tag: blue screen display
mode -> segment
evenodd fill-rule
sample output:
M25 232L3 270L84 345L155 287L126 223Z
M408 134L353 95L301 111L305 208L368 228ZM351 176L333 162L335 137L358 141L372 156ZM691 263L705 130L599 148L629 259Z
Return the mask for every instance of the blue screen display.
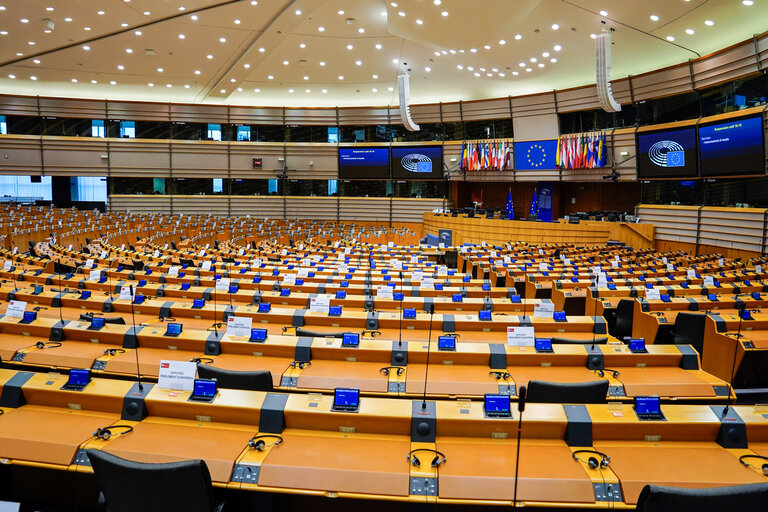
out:
M478 312L478 314L479 320L484 321L490 321L491 319L491 311L482 310Z
M23 322L28 323L33 322L37 317L37 312L33 311L25 311L23 317Z
M406 319L415 319L416 317L416 312L415 308L404 308L403 313L403 317Z
M183 290L185 291L190 289L190 283L186 282L182 282L184 283L181 283L181 290Z
M101 317L92 317L91 324L91 328L94 329L100 329L104 327L105 323L105 319Z
M341 316L342 312L342 306L330 306L329 309L329 316Z
M146 297L144 295L136 294L134 297L134 303L137 304L142 304L144 301Z
M335 297L338 299L342 299L346 298L346 291L344 290L337 290L336 293Z
M388 179L390 171L389 167L389 149L385 147L359 147L349 148L341 147L339 150L339 179Z
M253 328L251 330L251 334L250 341L265 341L267 337L267 329L261 328Z
M333 404L335 408L339 406L351 408L357 408L359 405L359 389L336 388L334 391L334 400Z
M68 381L68 385L79 386L84 386L89 383L90 379L90 370L86 369L71 369L69 374Z
M291 291L290 289L286 288L282 288L280 291L280 296L289 296Z
M195 309L200 309L204 307L205 305L205 300L203 299L195 299L194 298L192 307Z
M535 351L552 351L552 340L549 338L535 338Z
M638 338L636 339L629 339L629 347L630 351L634 351L645 352L645 338Z
M701 176L708 177L731 175L765 174L765 164L763 134L763 125L761 116L753 116L712 124L703 124L699 126L699 148L701 160Z
M359 347L359 334L355 333L344 333L342 340L342 347Z
M182 324L180 323L168 323L167 325L167 329L166 334L171 335L177 335L181 333L182 331Z
M456 347L456 341L455 337L451 336L439 336L438 341L438 349L445 351L455 351Z
M259 303L258 310L258 312L263 313L265 313L270 312L271 308L271 303Z
M216 384L216 380L210 379L195 379L193 389L193 395L203 397L215 397L217 388Z
M637 396L635 399L635 409L638 414L660 414L660 397L641 396Z
M637 171L638 179L661 178L674 178L697 177L697 156L696 131L694 127L679 129L639 133L637 137L637 152L638 166Z
M418 180L433 179L441 179L442 175L443 161L442 148L438 146L434 147L391 147L392 169L392 179L414 179Z
M81 292L80 299L88 299L91 297L91 293L93 293L89 290L84 290Z
M508 413L510 410L510 397L506 395L486 394L484 398L485 399L484 403L485 411L487 412Z

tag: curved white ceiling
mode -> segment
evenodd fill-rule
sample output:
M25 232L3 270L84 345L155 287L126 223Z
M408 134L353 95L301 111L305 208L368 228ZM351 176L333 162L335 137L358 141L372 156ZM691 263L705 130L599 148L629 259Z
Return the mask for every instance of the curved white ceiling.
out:
M687 61L749 38L767 28L768 0L457 0L239 0L0 0L0 93L139 100L297 106L341 106L397 104L397 62L407 62L412 71L411 87L412 103L467 100L533 93L594 83L594 43L589 34L613 28L613 79ZM226 5L195 12L222 3Z

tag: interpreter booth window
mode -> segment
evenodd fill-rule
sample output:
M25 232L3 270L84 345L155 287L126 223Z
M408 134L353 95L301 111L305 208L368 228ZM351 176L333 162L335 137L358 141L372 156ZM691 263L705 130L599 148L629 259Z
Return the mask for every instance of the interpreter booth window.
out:
M172 195L210 195L214 193L214 179L184 178L174 178L170 180L170 190L167 192Z
M236 141L251 141L251 127L246 125L247 126L243 126L239 125L238 124L236 132Z
M106 202L107 198L107 177L80 177L73 177L70 179L71 195L71 201L88 202Z
M222 129L221 124L213 124L209 123L207 126L207 140L222 141Z
M223 192L223 179L219 178L214 178L213 181L213 193L216 194L222 194Z
M278 195L278 186L279 184L277 179L272 179L268 180L268 194L271 195Z
M7 124L6 117L4 116L0 116L0 134L7 134Z
M91 131L91 137L100 137L102 138L106 136L105 120L92 120Z
M49 176L0 176L0 197L7 198L32 198L35 200L52 201L52 178Z
M162 195L165 191L165 178L159 178L125 177L110 177L108 180L110 195L148 195L155 194ZM155 183L159 180L162 184L161 191L156 192Z
M327 181L325 180L286 180L286 188L285 195L292 196L325 196L328 190Z
M387 181L343 180L339 180L340 190L340 195L350 197L387 197Z
M120 138L136 138L136 129L134 121L120 121Z
M233 195L250 195L263 196L268 194L268 190L269 180L261 179L232 179L230 185L230 193Z
M328 180L328 196L337 196L338 194L338 180Z
M405 198L443 198L445 187L443 181L394 181L394 197Z

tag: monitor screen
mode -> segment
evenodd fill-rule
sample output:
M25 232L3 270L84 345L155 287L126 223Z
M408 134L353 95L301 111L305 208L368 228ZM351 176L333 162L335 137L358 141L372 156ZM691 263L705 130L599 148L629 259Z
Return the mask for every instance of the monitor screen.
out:
M635 396L635 409L637 414L660 414L660 398L657 396Z
M456 338L453 336L438 336L438 350L443 351L456 351Z
M414 308L404 308L403 311L403 317L406 319L415 319L416 317L416 309Z
M88 384L90 380L90 370L86 369L71 369L69 374L68 381L67 385L78 386L84 386Z
M483 310L482 310L478 312L478 314L479 320L484 321L490 321L491 319L491 311Z
M699 125L699 147L701 162L701 177L733 176L742 175L765 175L764 134L762 115L743 117L716 123L708 123Z
M552 351L552 342L551 338L535 338L535 351Z
M289 296L291 291L289 288L281 288L280 292L280 296Z
M97 317L93 316L91 320L91 328L95 330L103 328L105 324L105 319L102 317Z
M329 316L341 316L342 312L342 306L329 306Z
M266 313L270 312L271 308L271 303L265 303L261 302L263 303L259 303L258 310L258 312L262 313Z
M337 407L355 409L359 406L359 389L339 388L334 388L334 396L333 407Z
M34 321L35 320L37 316L37 312L35 311L25 311L23 315L23 319L22 321L26 323L30 323Z
M250 341L265 341L267 337L267 329L261 328L251 328L251 334Z
M499 413L509 415L510 411L510 398L508 395L486 394L484 398L484 409L486 413Z
M513 303L519 303L521 302L521 298L520 295L511 295L510 298L510 302Z
M36 295L42 293L43 291L43 286L41 285L35 285L33 294L34 293Z
M180 323L168 323L167 325L167 329L166 334L169 335L174 335L172 336L179 335L182 331L182 324Z
M210 398L215 396L217 391L217 383L215 379L195 379L193 387L193 396Z
M200 309L204 307L205 305L205 300L203 299L195 299L194 298L192 307L195 309Z
M342 347L359 347L359 333L344 333L342 340Z
M338 169L339 179L363 179L367 180L376 179L389 179L390 175L389 148L385 147L339 147Z
M141 287L146 286L147 281L144 279L139 279L138 282L137 287Z
M81 292L80 299L89 299L91 296L92 292L89 290L84 290Z
M346 291L344 290L337 290L336 293L336 299L342 299L346 298Z
M230 285L229 288L228 293L232 294L238 292L238 285Z
M553 319L556 321L566 321L566 315L565 311L554 311L553 314Z
M185 290L185 291L190 289L190 283L186 282L182 282L184 283L181 283L181 290Z
M442 179L442 172L443 162L442 147L438 146L414 147L409 147L395 146L391 148L392 170L392 179L399 179L420 180Z
M401 292L394 292L393 295L393 300L398 301L403 301L404 299L404 294Z
M697 161L696 127L680 128L680 129L640 132L637 136L637 179L665 178L685 178L698 176Z
M144 301L146 297L144 295L136 294L134 297L134 304L142 304Z
M630 351L636 351L645 352L645 338L631 338L629 341L629 345Z

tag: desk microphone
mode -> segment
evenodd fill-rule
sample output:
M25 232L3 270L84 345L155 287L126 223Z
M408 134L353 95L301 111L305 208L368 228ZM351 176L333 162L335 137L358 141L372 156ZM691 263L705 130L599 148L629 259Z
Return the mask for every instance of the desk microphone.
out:
M218 282L215 278L214 281L213 297L214 307L214 323L213 325L216 339L218 339L218 332L217 319L218 321L217 312L217 291L216 287ZM214 279L215 277L215 268L214 270Z
M232 303L232 299L231 282L232 282L231 275L229 268L229 263L228 261L225 267L225 268L229 281L228 289L229 303L229 307L230 311L234 314Z
M403 271L399 271L399 276L401 287L401 295L403 295L400 306L399 332L398 348L402 348L402 324L404 312L404 303L403 280Z
M432 327L434 312L434 302L430 306L430 319L428 335L428 341L426 365L425 372L424 389L423 394L422 409L426 409L426 403L427 385L428 377L429 363L431 348L431 337Z
M741 330L744 311L746 304L744 301L739 304L736 304L737 313L739 317L739 320L736 338L734 345L733 357L729 383L728 382L729 395L727 403L723 410L722 415L724 419L727 415L732 404L733 384L737 354L741 336Z
M135 347L136 367L137 375L136 375L138 386L140 391L143 391L143 386L141 380L140 372L139 353L139 346L138 335L136 329L135 315L134 304L134 289L132 284L129 285L130 295L131 313L133 329L133 333L135 340Z
M527 390L525 386L521 386L518 392L518 409L519 413L517 433L516 459L515 464L514 494L513 497L513 507L516 506L518 485L520 452L521 436L522 419L527 397Z

